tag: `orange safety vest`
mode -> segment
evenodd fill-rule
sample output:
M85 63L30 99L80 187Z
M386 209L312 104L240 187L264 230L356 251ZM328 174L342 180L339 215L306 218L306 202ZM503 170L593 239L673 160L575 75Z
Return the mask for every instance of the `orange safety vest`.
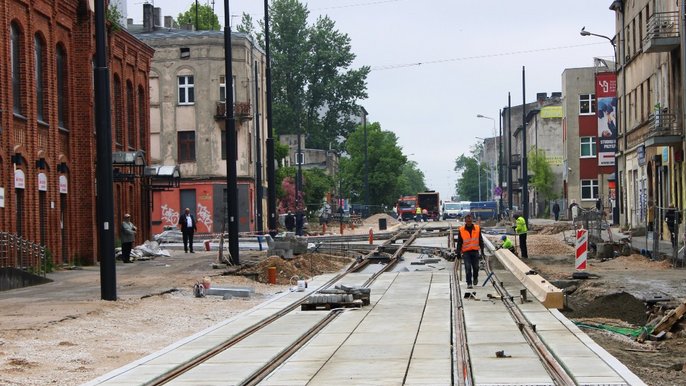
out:
M467 230L465 226L459 228L460 235L463 242L461 252L463 253L469 251L479 251L480 249L479 239L480 231L480 227L477 225L473 225L472 234Z

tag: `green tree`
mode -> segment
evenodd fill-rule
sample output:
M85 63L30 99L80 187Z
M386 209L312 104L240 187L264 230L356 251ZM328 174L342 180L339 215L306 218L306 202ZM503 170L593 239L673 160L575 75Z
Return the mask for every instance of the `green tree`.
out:
M543 213L547 210L546 203L553 199L557 198L557 194L554 190L555 177L546 156L546 151L538 149L538 151L534 150L530 151L527 156L528 166L528 170L533 174L530 182L531 186L535 189L539 214Z
M190 24L195 26L196 30L214 30L219 31L220 29L219 21L217 16L209 5L197 4L197 20L199 25L196 25L196 2L193 2L190 7L189 10L184 13L180 13L177 18L177 23L181 26Z
M325 171L321 169L310 169L306 170L303 170L303 186L305 203L306 203L309 209L316 209L320 207L328 192L333 191L334 185L334 180L331 176L327 175Z
M366 98L366 79L370 68L366 66L356 70L349 68L356 57L351 51L349 36L336 30L334 21L327 17L319 17L313 25L307 25L308 8L297 0L274 0L270 6L270 50L272 66L273 125L277 134L294 134L300 132L308 134L308 147L313 148L342 150L345 146L341 143L355 128L355 116L361 116L357 101ZM252 18L244 16L238 30L250 34L255 31ZM263 34L254 34L259 41L264 47Z
M470 201L480 201L479 192L479 182L481 186L481 198L485 197L488 187L485 168L483 163L479 162L477 155L482 151L482 144L476 144L471 150L471 156L460 155L455 161L455 166L454 170L461 173L456 185L456 191L460 199Z
M400 171L407 160L397 142L397 137L393 132L381 130L379 123L367 124L367 149L369 192L370 205L381 205L392 206L397 200L399 192ZM356 130L350 135L346 144L346 151L349 156L341 159L341 171L345 195L350 197L354 203L363 203L365 198L364 193L365 164L364 159L364 131L362 126L358 126Z
M397 196L406 195L414 195L419 192L425 191L427 190L424 173L419 169L417 163L414 161L407 161L402 167L398 183L398 192Z

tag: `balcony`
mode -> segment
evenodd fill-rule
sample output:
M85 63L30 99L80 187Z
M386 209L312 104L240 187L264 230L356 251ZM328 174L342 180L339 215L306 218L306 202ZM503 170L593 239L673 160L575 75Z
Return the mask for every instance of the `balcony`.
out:
M511 166L510 164L511 169L516 169L520 167L521 165L521 154L511 154Z
M679 16L677 12L655 12L648 20L646 26L646 34L643 43L643 53L650 53L669 52L678 47L680 43L679 34Z
M671 113L666 109L661 112L650 115L648 121L648 129L644 136L645 147L660 146L670 146L682 143L682 130L677 124L677 117L675 113Z
M250 102L235 102L234 105L234 117L241 122L253 119L252 118L252 110ZM217 101L216 104L216 109L215 120L224 120L226 115L226 105L225 101Z

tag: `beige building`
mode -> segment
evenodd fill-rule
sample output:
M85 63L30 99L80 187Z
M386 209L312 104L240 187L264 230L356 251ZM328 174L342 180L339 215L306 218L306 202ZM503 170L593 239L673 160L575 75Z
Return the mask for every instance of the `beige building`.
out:
M190 31L156 27L159 16L159 10L152 22L144 23L144 28L135 35L155 50L150 77L150 115L151 127L150 156L154 163L167 166L177 165L181 176L180 186L153 192L152 217L153 231L160 231L165 227L176 227L179 215L187 206L197 218L198 232L218 233L226 222L226 182L227 171L226 150L225 105L227 82L225 74L224 35L223 31ZM266 193L266 145L267 131L265 108L266 104L265 57L263 50L246 34L232 33L232 59L234 114L236 123L239 224L239 232L253 232L258 229L266 229L266 215L258 216L260 212L266 213ZM261 179L257 182L258 168ZM264 198L258 203L260 194Z
M662 212L671 202L683 209L685 202L683 193L683 112L683 60L681 56L683 39L679 34L679 2L640 0L630 2L616 0L609 6L616 14L616 50L618 58L617 78L620 116L619 135L620 219L622 224L629 228L638 228L646 224L663 224Z

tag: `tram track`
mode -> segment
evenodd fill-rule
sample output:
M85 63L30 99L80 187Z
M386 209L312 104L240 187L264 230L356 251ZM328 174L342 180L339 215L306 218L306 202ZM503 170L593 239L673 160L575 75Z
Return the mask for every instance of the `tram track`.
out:
M231 338L202 353L145 383L146 386L155 386L164 385L204 363L239 343L277 320L294 311L308 301L309 296L305 296L289 305L258 323L245 329ZM327 289L350 273L362 271L370 263L370 257L376 255L385 248L399 239L407 237L401 247L397 249L388 262L383 268L372 275L362 286L367 288L382 274L389 271L396 263L404 251L406 246L412 244L422 230L421 226L413 232L401 230L369 253L361 260L354 263L345 271L335 276L320 286L317 290ZM301 347L338 316L342 310L334 308L324 319L304 333L299 339L279 353L274 359L252 373L241 385L253 385L257 384L272 371L289 358Z

